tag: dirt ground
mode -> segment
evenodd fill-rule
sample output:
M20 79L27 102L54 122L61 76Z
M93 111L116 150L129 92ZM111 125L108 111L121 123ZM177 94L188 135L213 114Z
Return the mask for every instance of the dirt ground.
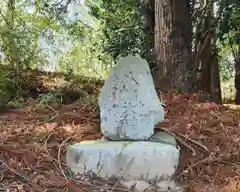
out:
M87 181L77 181L72 178L70 173L65 166L65 155L66 149L70 144L84 140L99 139L101 136L99 129L100 120L97 114L97 109L93 107L76 103L68 105L63 105L58 109L48 106L29 105L24 108L20 109L9 110L0 114L0 191L17 192L47 192L64 191L79 192L102 191L127 191L114 184L99 180ZM166 115L165 120L158 125L171 133L175 133L178 141L181 147L181 162L175 178L188 192L240 192L240 107L232 105L217 105L214 103L199 103L198 95L182 95L168 94L163 97L167 102L165 109Z

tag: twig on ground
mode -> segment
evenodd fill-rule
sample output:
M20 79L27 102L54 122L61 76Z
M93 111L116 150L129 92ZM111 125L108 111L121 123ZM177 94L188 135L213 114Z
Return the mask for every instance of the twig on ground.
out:
M109 190L117 190L123 192L132 192L130 190L122 188L119 188L115 186L113 187L108 187Z
M59 116L59 113L54 109L50 106L47 106L47 108L48 108L54 112L56 114L54 115L49 119L44 122L45 123L51 122L52 121L57 117Z
M7 185L3 187L0 188L0 192L13 192L17 191L18 192L23 191L20 189L24 186L22 185L12 184L14 185Z
M49 135L47 139L46 139L44 144L44 148L50 158L54 161L58 162L59 161L50 154L48 148L47 150L47 145L48 141L53 134L54 136L54 133L53 133ZM67 165L65 163L61 162L62 165ZM54 164L55 167L60 168L58 166Z
M20 174L16 171L10 167L2 160L0 160L0 163L3 165L10 171L21 178L28 182L28 184L32 185L31 184L31 181L27 178Z
M74 178L70 178L70 180L76 183L86 185L90 187L93 187L98 189L102 189L103 188L108 191L107 189L104 185L105 184L102 184L101 182L102 186L98 186L93 184L89 182L76 180Z
M169 134L176 138L177 140L192 151L192 155L195 156L196 156L197 153L196 152L193 147L192 147L185 142L174 133L164 128L157 128L160 129Z
M113 192L114 188L115 190L117 186L120 181L120 180L119 178L113 187L112 186L111 192Z
M54 136L53 132L52 135L51 133L45 141L44 144L44 148L47 154L51 159L53 164L56 168L60 168L53 162L56 161L57 163L57 159L54 158L49 152L47 148L47 145L48 141L53 134Z
M192 151L192 155L194 156L198 155L197 154L194 148L189 145L178 137L175 136L176 139L181 143Z
M209 152L209 149L204 145L188 137L187 137L184 135L180 133L177 133L178 135L193 143L198 146L202 148L206 151Z
M187 171L198 165L202 163L204 163L212 159L213 157L212 152L209 156L191 165L184 170L179 174L178 174L177 178L179 178L181 176Z
M191 149L191 150L195 152L196 151L180 138L177 136L183 137L185 141L189 141L194 144L200 147L206 151L209 152L209 149L204 145L184 135L180 133L174 133L170 131L165 128L159 127L156 128L159 129L160 129L169 134L175 137L176 139L187 147Z
M66 142L72 138L73 137L69 137L65 139L61 144L58 150L58 163L59 169L60 169L62 174L66 180L69 180L64 171L62 167L61 158L61 151L62 147Z

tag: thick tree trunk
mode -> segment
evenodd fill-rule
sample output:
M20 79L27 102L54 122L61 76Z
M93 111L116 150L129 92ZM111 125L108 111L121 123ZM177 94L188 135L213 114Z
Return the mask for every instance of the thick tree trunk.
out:
M155 0L155 37L154 41L155 55L157 62L157 68L154 73L154 77L157 85L162 91L166 91L170 89L173 89L185 92L189 92L190 86L189 81L187 81L188 70L191 65L191 46L192 34L191 15L190 11L191 11L190 0Z

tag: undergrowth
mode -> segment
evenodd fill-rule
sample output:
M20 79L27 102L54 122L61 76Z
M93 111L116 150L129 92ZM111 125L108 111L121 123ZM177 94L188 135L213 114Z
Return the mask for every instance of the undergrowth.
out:
M88 78L84 77L71 76L62 74L46 74L43 72L34 71L28 72L7 72L0 69L0 109L9 108L21 108L34 100L36 104L41 105L54 105L69 104L77 101L82 104L89 104L95 106L97 103L97 96L99 89L102 85L102 82L97 79Z

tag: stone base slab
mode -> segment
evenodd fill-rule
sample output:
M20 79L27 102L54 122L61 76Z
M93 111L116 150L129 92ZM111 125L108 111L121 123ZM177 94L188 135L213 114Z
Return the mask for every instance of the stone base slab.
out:
M130 181L131 180L161 181L172 176L175 172L179 162L180 149L173 145L147 141L105 141L100 140L96 141L85 141L70 146L67 151L66 161L68 166L74 174L86 174L91 172L101 177L106 178L115 177Z

